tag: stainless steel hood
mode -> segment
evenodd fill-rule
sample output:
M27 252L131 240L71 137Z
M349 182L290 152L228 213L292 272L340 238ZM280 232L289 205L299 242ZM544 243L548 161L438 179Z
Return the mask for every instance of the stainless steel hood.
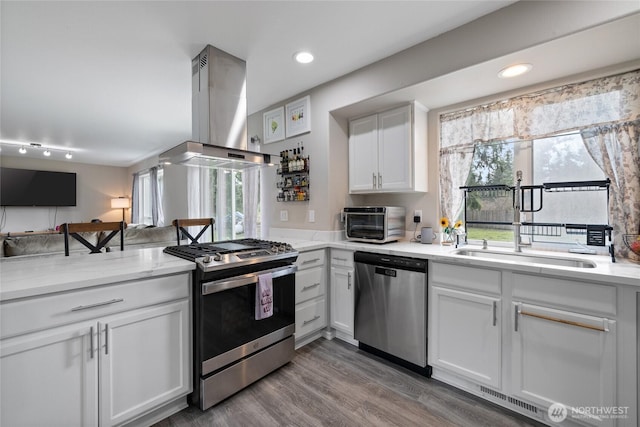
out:
M270 165L270 154L247 151L246 62L208 44L201 53L192 60L192 140L184 142L160 155L160 162L202 167L214 167L230 169L244 169Z

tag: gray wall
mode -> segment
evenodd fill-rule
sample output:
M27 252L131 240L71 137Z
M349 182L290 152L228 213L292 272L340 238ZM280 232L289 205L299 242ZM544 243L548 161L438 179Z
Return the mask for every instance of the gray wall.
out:
M1 156L0 165L4 167L65 172L73 172L77 174L77 207L2 207L5 217L0 224L2 233L13 232L20 232L28 230L40 231L49 229L66 222L87 222L94 218L98 218L104 221L120 221L122 217L122 209L111 209L110 204L111 198L131 195L131 180L127 168L86 164L64 161L6 156ZM130 210L125 210L125 220L130 222Z
M635 2L550 2L520 1L508 7L352 73L273 105L251 116L249 123L249 135L262 135L262 113L305 95L311 95L311 133L262 146L262 151L276 154L282 150L294 148L299 141L304 141L305 152L311 156L310 202L276 202L275 172L266 173L263 183L266 194L272 195L263 199L266 222L277 228L328 230L339 230L338 213L345 205L373 204L405 205L408 213L408 229L412 227L410 217L415 209L423 210L423 225L436 225L438 220L438 151L437 111L429 112L428 149L428 193L366 196L349 196L348 191L348 141L347 118L341 110L367 100L426 81L511 53L561 37L625 15L633 11L636 6ZM280 210L288 210L289 222L280 221ZM315 224L308 221L308 210L315 210Z

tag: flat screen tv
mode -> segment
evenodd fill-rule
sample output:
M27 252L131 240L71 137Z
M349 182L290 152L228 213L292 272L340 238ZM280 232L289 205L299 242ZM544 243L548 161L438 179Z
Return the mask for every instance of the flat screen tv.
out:
M76 206L76 173L59 172L10 168L0 167L0 206Z

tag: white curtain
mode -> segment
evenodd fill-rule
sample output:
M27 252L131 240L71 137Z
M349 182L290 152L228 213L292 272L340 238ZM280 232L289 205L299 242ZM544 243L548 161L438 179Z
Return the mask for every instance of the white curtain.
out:
M622 239L622 234L640 234L640 121L603 126L581 132L583 140L590 155L611 181L609 206L610 220L614 234L614 245L617 256L639 260L640 258L631 252L625 245Z
M260 237L260 230L258 230L260 190L260 169L254 168L243 171L243 185L244 227L244 233L245 237L258 238Z
M139 173L134 173L132 183L132 196L131 219L132 224L138 224L140 220L139 215L140 204L139 197Z
M442 114L440 120L440 204L442 214L453 220L462 208L462 193L459 189L464 183L469 172L474 145L511 139L518 140L529 140L555 135L562 132L581 131L599 127L635 121L640 119L640 69L634 71L580 83L558 87L460 111ZM640 166L615 155L611 160L616 165L611 169L619 171L630 169L637 171ZM622 199L610 203L610 217L613 221L618 212L623 210ZM634 195L638 194L637 184L632 184ZM633 229L634 221L624 226ZM635 141L637 150L637 134Z
M162 204L162 189L159 182L158 177L158 167L152 167L149 171L150 175L151 191L151 204L152 220L152 224L156 226L164 226L164 216Z

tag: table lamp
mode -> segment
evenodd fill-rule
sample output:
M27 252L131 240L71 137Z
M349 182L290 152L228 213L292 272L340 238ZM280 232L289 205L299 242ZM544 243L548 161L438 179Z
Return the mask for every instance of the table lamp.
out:
M111 208L114 209L122 209L122 220L124 223L125 219L125 209L131 208L130 207L130 199L127 197L120 197L116 198L112 198L111 201Z

